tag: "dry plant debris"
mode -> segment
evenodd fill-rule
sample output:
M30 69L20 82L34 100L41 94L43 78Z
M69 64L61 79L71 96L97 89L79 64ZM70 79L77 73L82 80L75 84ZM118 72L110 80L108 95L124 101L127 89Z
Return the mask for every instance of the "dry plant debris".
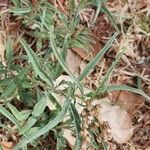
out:
M150 150L150 104L147 99L150 94L150 0L126 0L122 1L118 0L103 0L101 5L99 1L61 0L40 0L12 1L5 0L0 2L0 68L1 73L0 76L0 116L2 116L0 134L0 144L3 150L18 149L21 147L25 149L32 149L36 147L40 149L59 149L61 150L66 149L97 150L101 149L116 150ZM109 91L109 85L127 85L129 89L113 91ZM95 59L105 47L110 42L110 49L106 51L101 60ZM117 25L121 31L115 40L114 45L110 41L115 31ZM91 25L99 8L103 10L99 12L96 18L95 24ZM125 50L120 60L119 55L124 48ZM88 69L90 63L90 69Z

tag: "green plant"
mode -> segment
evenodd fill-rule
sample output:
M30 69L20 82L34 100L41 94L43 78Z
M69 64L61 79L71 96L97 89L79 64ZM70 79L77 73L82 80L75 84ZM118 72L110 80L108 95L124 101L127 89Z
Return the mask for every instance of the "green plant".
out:
M42 139L50 131L54 132L57 139L57 149L64 149L66 142L61 143L60 141L65 141L64 137L60 136L63 128L67 126L73 131L76 136L76 142L74 149L80 149L82 138L80 134L81 129L82 119L75 107L76 101L76 92L78 88L80 91L80 97L82 101L94 99L98 95L115 90L128 90L143 95L150 101L150 98L143 92L139 89L130 88L126 86L115 86L107 85L107 80L123 54L121 51L112 65L97 89L87 94L84 93L84 86L81 81L84 79L95 66L109 49L119 33L115 33L104 47L89 63L77 79L69 69L66 63L67 49L74 47L90 49L90 43L94 41L91 39L89 31L90 29L81 24L80 19L80 14L84 8L91 6L95 6L97 7L95 16L92 22L95 22L100 11L105 12L117 31L119 30L110 13L105 6L103 0L100 3L96 0L91 1L83 0L77 5L76 5L74 0L70 0L67 14L63 13L57 9L50 3L45 0L42 0L33 5L29 0L12 0L13 5L8 11L14 15L21 17L21 25L25 32L23 37L19 37L20 45L20 50L24 50L20 56L16 56L13 51L12 45L13 41L9 37L6 44L6 53L7 67L0 63L0 75L2 78L0 82L0 101L2 105L0 107L0 113L8 119L4 124L0 124L0 126L12 132L12 131L21 136L21 140L14 148L14 150L18 150L19 148L26 149L29 142L33 147L39 143L38 139ZM65 81L56 86L54 81L65 72L72 78L73 83ZM12 104L15 102L20 102L24 104L23 110L20 110ZM63 105L61 105L59 100L52 94L64 96L65 101ZM56 108L54 109L49 108L48 113L45 111L49 102ZM16 126L15 130L9 129L6 125L10 123ZM62 90L58 90L59 86L67 83L68 86ZM66 114L69 115L69 119L64 121ZM28 36L34 40L29 43ZM15 63L19 61L19 64Z

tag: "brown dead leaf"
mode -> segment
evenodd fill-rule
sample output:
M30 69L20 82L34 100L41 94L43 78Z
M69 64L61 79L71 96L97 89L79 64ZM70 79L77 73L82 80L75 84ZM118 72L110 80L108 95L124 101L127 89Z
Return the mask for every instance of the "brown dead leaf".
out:
M108 129L112 137L116 142L120 143L124 143L128 141L131 137L133 134L133 127L132 127L130 115L126 112L126 110L120 107L115 105L116 106L111 105L111 103L107 98L105 102L101 102L101 109L99 110L98 119L100 122L101 124L102 120L104 122L108 122L110 129Z
M82 71L83 71L87 64L87 62L83 61L75 52L69 49L67 54L66 61L67 64L71 72L72 72L77 78Z
M11 150L13 146L13 143L11 142L1 141L3 142L0 142L1 147L2 145L3 150Z
M131 115L133 114L135 110L136 110L144 104L144 98L142 96L135 94L131 92L125 91L114 91L116 92L112 92L112 100L115 101L115 104L121 107L122 108L123 108Z
M67 55L66 59L66 63L67 63L70 70L75 76L78 76L79 74L79 70L80 72L79 68L82 62L82 59L74 52L69 49Z

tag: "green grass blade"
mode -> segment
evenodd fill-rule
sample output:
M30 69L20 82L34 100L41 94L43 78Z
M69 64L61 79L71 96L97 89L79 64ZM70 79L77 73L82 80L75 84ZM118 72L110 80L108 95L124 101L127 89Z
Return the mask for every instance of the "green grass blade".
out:
M83 92L83 88L81 84L72 73L69 69L67 65L64 61L62 57L57 50L56 43L55 45L54 38L54 27L51 27L50 30L50 43L55 56L58 60L60 64L67 73L69 74L73 81L74 81L81 91L82 92Z
M141 90L139 89L134 88L126 85L108 85L110 86L106 86L108 87L106 88L108 92L117 91L122 90L129 91L134 93L139 94L146 98L146 101L147 99L150 103L150 96L149 96Z
M40 75L38 76L49 85L52 85L53 83L53 81L51 77L47 75L43 68L41 66L39 60L38 62L38 57L36 55L26 42L22 39L20 39L20 41L23 47L26 51L30 61L34 69L34 71L38 74L36 75Z
M90 70L92 70L95 66L97 63L103 56L108 50L112 45L112 44L117 36L118 34L119 33L115 33L107 43L102 50L99 50L98 54L91 60L83 71L80 75L78 79L81 81L82 80L89 74Z
M101 8L102 12L104 12L112 23L117 32L121 32L120 31L112 16L110 12L108 10L103 4Z
M33 142L35 139L46 133L60 123L63 119L67 111L70 104L70 101L66 100L64 103L63 107L62 105L62 109L61 111L54 119L50 120L48 124L42 128L32 135L29 135L31 136L25 138L18 143L13 149L13 150L17 150L22 147L28 144L29 143Z

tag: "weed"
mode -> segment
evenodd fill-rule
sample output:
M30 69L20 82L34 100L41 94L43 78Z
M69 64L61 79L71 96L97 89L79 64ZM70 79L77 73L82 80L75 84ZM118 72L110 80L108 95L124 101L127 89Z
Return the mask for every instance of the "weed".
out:
M81 0L77 5L75 0L69 0L66 8L65 13L58 9L52 4L45 0L34 3L28 0L12 0L12 5L9 10L9 13L15 18L20 20L21 27L23 31L23 36L18 37L19 45L18 43L19 55L18 57L14 52L13 45L13 37L7 37L6 50L6 67L1 62L0 67L0 75L1 79L0 84L0 104L1 102L0 112L7 120L3 125L1 122L0 126L11 132L14 132L18 138L21 137L18 144L12 149L17 150L20 148L26 150L29 144L34 147L38 146L40 140L42 139L51 131L55 133L55 139L57 139L57 149L63 149L66 145L66 140L63 136L63 131L66 127L72 131L76 138L74 149L79 150L82 142L81 129L82 119L76 107L76 92L79 88L80 93L78 97L83 101L90 101L98 96L110 91L119 90L128 90L140 94L150 100L150 99L143 91L126 86L110 85L107 82L109 77L123 54L123 52L120 52L116 59L104 77L97 89L87 94L84 93L84 86L82 81L96 65L112 45L119 33L114 33L112 37L104 47L88 64L78 78L75 77L69 69L66 62L67 50L75 47L90 50L92 39L90 36L90 27L93 26L100 12L102 12L106 14L112 23L117 32L119 32L119 29L110 13L105 6L105 0L98 1L96 0ZM80 22L81 13L90 6L96 8L96 11L91 24L88 27ZM64 73L68 74L71 78L73 82L65 81L58 84L60 85L55 86L56 79ZM66 101L61 106L62 100L59 98L61 94ZM59 90L59 86L68 84L63 90ZM93 138L93 144L97 145L94 140L94 133L89 131ZM11 123L11 128L15 126L15 130L6 126ZM102 140L102 146L107 147ZM22 105L21 110L19 104L20 102Z

